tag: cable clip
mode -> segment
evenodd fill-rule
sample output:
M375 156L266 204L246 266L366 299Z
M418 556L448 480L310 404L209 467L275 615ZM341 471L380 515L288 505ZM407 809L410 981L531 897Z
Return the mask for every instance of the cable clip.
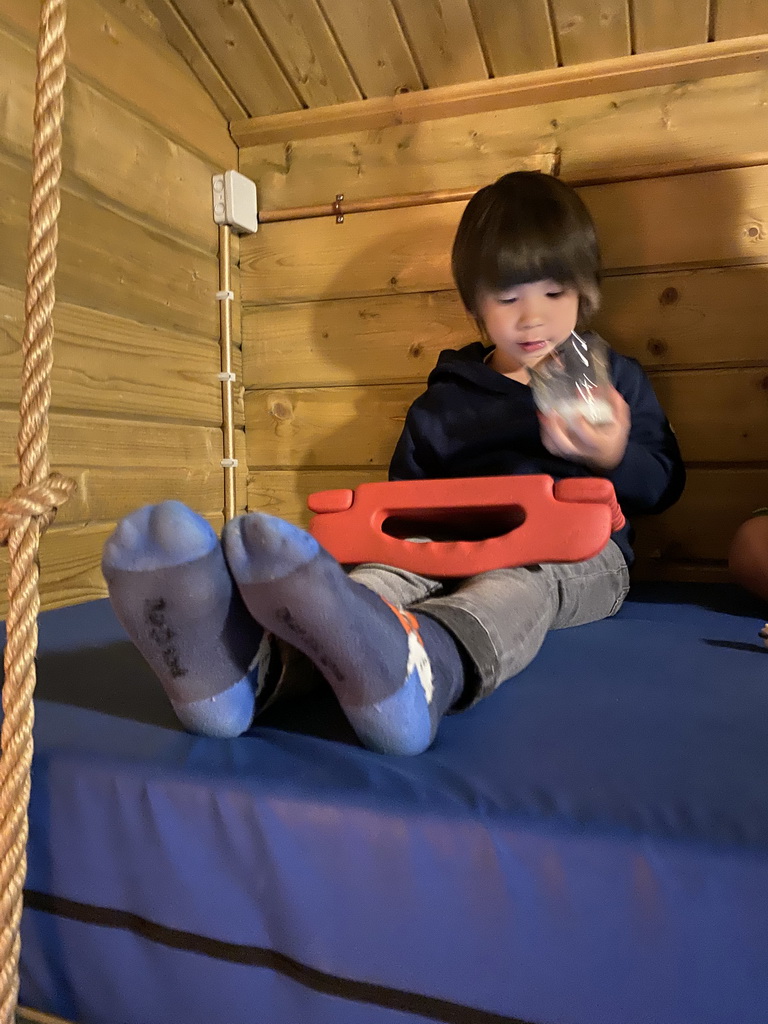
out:
M238 459L234 458L225 458L220 460L220 465L224 468L234 468L238 467L239 463Z
M216 299L220 301L234 301L234 292L231 290L222 290L216 292Z
M217 379L222 382L236 382L236 373L229 371L226 372L221 372L217 374Z

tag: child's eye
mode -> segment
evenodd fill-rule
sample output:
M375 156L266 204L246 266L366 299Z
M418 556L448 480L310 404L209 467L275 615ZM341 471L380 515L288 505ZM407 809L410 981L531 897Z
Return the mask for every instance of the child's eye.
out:
M552 289L546 292L548 297L556 298L564 295L565 293L564 289Z

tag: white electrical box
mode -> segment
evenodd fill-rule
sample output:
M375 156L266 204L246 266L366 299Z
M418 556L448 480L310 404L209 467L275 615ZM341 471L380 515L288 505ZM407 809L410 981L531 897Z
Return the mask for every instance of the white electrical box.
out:
M212 186L213 218L217 225L228 225L239 234L256 232L258 228L258 212L257 189L253 181L236 171L229 170L212 176Z

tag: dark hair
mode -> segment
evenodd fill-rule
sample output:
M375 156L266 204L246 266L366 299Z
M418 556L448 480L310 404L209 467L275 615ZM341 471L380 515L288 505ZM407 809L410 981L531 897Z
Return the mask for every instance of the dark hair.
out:
M481 290L500 291L535 281L549 279L575 287L579 293L579 322L583 325L598 308L600 300L600 255L593 222L583 202L572 188L552 176L537 172L521 171L506 174L494 183L479 190L470 200L459 223L452 250L452 269L455 282L465 307L473 315L477 316L477 300Z

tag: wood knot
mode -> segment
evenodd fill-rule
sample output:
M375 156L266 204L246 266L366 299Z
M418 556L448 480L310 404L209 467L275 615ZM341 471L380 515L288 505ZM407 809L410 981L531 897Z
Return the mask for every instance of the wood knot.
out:
M423 353L424 347L422 343L418 342L413 342L409 347L408 354L413 358L419 358Z
M275 420L286 421L293 419L293 409L291 405L287 400L281 399L273 399L269 405L269 412Z
M768 376L766 376L761 379L759 385L762 391L768 391Z
M672 305L678 301L680 296L678 290L674 287L666 287L659 296L659 303L664 306Z
M659 357L665 355L668 350L668 344L663 340L655 338L650 338L647 343L647 350L653 355Z

